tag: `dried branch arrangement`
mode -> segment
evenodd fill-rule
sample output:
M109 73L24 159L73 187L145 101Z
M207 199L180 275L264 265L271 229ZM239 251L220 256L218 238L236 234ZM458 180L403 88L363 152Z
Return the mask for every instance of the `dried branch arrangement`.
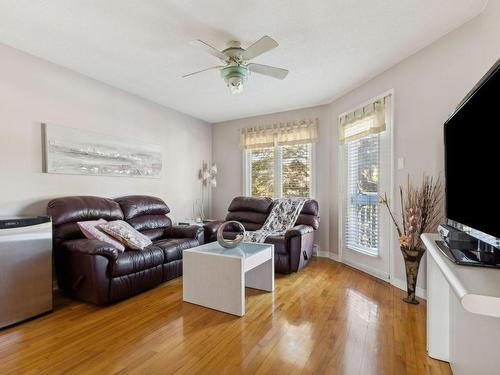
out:
M415 294L419 267L421 259L426 249L422 245L420 236L426 232L435 230L441 218L441 204L443 197L442 186L439 178L436 180L430 177L424 175L422 183L419 187L414 187L411 182L409 176L405 189L401 186L399 190L401 207L401 226L397 221L389 205L389 202L386 194L380 197L380 203L385 205L397 230L399 238L401 252L404 257L407 282L407 296L402 300L410 304L419 304Z
M443 194L441 182L439 178L435 180L431 177L425 175L421 185L417 187L412 186L409 175L405 189L400 185L401 221L401 226L397 221L389 205L387 194L380 197L380 203L385 205L397 230L401 247L410 250L416 250L421 248L421 241L420 237L423 233L435 230L441 218L441 203L443 198Z

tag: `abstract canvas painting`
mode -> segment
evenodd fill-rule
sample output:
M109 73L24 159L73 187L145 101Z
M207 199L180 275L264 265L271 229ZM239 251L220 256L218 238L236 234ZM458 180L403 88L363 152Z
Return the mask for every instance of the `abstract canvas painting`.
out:
M44 136L45 152L45 173L76 174L106 176L140 177L147 178L161 178L162 158L160 146L146 144L133 140L122 139L113 135L106 135L84 130L50 124L42 124L42 131Z

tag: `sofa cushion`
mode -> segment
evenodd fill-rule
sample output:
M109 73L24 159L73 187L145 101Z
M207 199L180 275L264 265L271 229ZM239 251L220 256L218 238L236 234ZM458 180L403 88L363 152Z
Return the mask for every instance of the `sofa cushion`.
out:
M146 236L151 240L153 241L158 240L165 237L165 228L157 228L159 229L154 229L142 230L141 233Z
M301 211L301 214L313 215L314 216L319 216L319 206L317 201L313 199L309 199L307 200L306 200L303 207Z
M172 226L166 229L165 230L165 238L185 238L196 239L200 240L200 237L203 233L203 227L196 225L191 225L187 226L183 225L175 225L177 226Z
M111 263L111 275L113 277L126 275L152 268L163 264L164 259L163 250L153 245L151 245L140 251L126 251L118 255L118 256L115 262Z
M170 209L162 199L156 197L140 195L132 195L115 199L115 202L117 202L121 208L127 221L141 215L165 215L169 213Z
M142 232L147 230L170 227L172 224L171 219L163 214L164 215L145 215L137 216L131 219L128 219L127 222L135 229Z
M296 221L295 225L305 225L310 226L314 229L317 230L319 227L320 220L318 216L300 214Z
M110 199L91 196L74 196L54 199L48 203L47 211L48 215L52 217L53 224L57 226L66 223L82 221L104 219L109 221L123 219L123 213L118 203Z
M258 212L256 213L268 214L273 203L273 199L266 197L244 197L240 196L233 199L228 209L229 212L243 211Z
M226 217L227 222L228 221L233 220L241 222L258 224L261 225L266 221L268 215L266 214L248 211L235 211L233 212L229 212Z
M246 231L254 231L258 230L262 228L262 224L251 223L242 221L239 221L244 227ZM229 224L225 226L225 228L224 232L238 232L240 231L239 227ZM216 232L213 234L216 235Z
M301 212L298 218L297 217L296 225L307 225L313 227L315 230L319 228L319 206L317 201L313 199L310 199L305 202Z
M122 243L127 247L133 249L143 250L147 246L151 245L152 241L146 236L142 234L136 230L129 224L124 221L120 220L114 221L99 225L99 228L116 239Z
M165 239L154 242L154 246L161 248L164 252L165 262L166 263L176 260L182 260L182 251L194 247L199 246L199 243L197 239L185 238L179 238L177 239Z

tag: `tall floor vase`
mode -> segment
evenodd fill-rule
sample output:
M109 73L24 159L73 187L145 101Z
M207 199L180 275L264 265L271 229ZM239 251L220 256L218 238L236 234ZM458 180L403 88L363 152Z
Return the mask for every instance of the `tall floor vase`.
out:
M404 259L405 265L407 284L407 297L403 297L403 301L410 304L419 304L419 302L415 296L418 273L421 260L425 252L425 249L409 249L405 247L401 247L401 251Z

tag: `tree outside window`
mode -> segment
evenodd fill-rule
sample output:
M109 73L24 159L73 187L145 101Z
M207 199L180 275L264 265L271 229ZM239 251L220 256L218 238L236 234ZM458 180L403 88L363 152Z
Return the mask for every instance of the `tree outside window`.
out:
M252 196L261 197L310 197L312 190L312 169L311 165L312 155L312 144L299 144L297 145L290 145L256 149L248 151L249 167L249 174L250 192Z

